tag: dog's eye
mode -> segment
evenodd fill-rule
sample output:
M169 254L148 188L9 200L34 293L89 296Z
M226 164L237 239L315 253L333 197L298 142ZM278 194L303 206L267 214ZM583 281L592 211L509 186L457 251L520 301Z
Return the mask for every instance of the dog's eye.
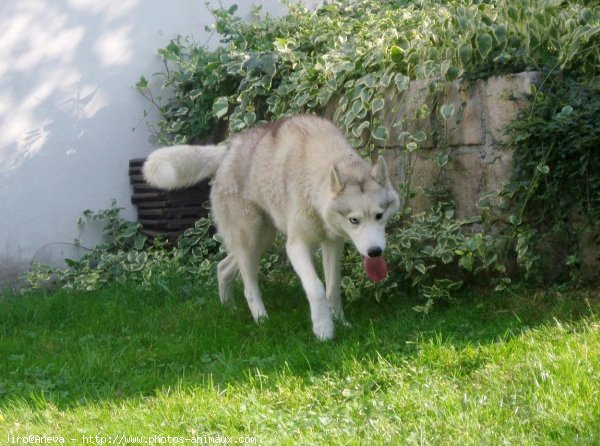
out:
M381 220L383 217L383 213L377 213L375 216L376 220Z
M354 225L358 225L359 224L359 220L357 218L351 217L353 218L349 218L350 223Z

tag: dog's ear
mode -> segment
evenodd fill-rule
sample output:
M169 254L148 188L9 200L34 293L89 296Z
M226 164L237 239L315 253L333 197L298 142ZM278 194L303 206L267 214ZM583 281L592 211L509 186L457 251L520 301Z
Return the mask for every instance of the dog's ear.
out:
M340 178L338 170L335 165L332 165L330 171L330 188L332 192L337 193L341 192L343 190L344 186L344 185Z
M379 156L377 162L373 166L371 171L371 175L374 180L380 185L385 186L389 184L389 180L387 164L383 156Z

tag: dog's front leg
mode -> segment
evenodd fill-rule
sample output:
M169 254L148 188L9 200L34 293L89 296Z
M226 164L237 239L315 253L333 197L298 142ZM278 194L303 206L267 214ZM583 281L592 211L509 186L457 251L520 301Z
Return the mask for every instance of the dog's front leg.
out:
M323 266L325 278L326 290L326 295L330 306L331 312L335 319L342 323L346 324L342 303L341 294L341 261L343 254L344 244L343 240L336 241L328 240L321 243L323 259Z
M314 267L311 248L305 244L301 242L288 241L286 247L288 255L293 267L300 279L307 296L311 311L311 316L314 334L321 340L331 340L334 336L334 326L326 296L324 286L317 274Z

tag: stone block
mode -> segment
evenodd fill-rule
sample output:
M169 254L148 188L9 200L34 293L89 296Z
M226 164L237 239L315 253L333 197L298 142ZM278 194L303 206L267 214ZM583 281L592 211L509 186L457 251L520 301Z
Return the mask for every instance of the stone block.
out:
M410 154L400 149L396 148L381 150L379 153L384 156L388 165L389 176L392 183L396 187L401 183L407 181L407 175L412 169L411 178L411 188L416 190L416 196L407 204L412 208L413 213L417 213L426 211L432 203L431 199L423 194L423 189L430 187L438 181L440 177L440 168L435 159L425 152L414 152Z
M452 196L456 203L457 211L457 217L464 218L480 215L480 211L477 206L482 180L482 166L480 153L469 151L461 153L459 152L452 154L452 159L446 167L448 185Z
M482 99L484 103L487 120L487 125L494 143L505 143L508 139L506 133L506 126L516 119L520 111L530 104L530 96L531 86L539 83L539 73L535 72L524 72L516 74L490 77L484 84L482 94Z
M513 156L511 151L505 150L494 150L494 156L486 156L483 166L483 188L485 192L497 192L501 190L505 184L509 182L512 176L513 162Z
M428 188L435 184L440 179L440 168L435 159L419 154L413 154L410 160L412 170L411 179L411 188L416 191L416 195L411 199L409 204L413 210L413 213L426 212L433 203L432 199L423 193L423 189ZM408 158L405 163L409 162Z
M391 183L396 186L403 181L405 177L404 164L405 159L404 154L401 149L395 148L385 148L377 151L377 156L382 155L386 161L388 168L388 172Z
M385 145L392 147L402 146L411 141L407 137L401 136L403 132L408 132L415 133L422 130L427 135L427 139L419 144L422 148L432 148L435 144L432 137L432 120L435 117L430 113L429 117L425 119L417 119L417 113L425 104L431 113L436 99L429 92L428 86L430 82L429 80L415 80L410 82L407 90L399 94L393 84L384 92L386 104L395 104L388 107L383 115L383 125L389 130L389 138Z
M481 99L481 82L464 82L454 81L446 87L443 99L440 100L440 105L447 104L454 106L454 113L447 123L448 146L466 146L483 145L485 142L485 135L483 115L483 107ZM443 124L444 119L439 115L440 122Z

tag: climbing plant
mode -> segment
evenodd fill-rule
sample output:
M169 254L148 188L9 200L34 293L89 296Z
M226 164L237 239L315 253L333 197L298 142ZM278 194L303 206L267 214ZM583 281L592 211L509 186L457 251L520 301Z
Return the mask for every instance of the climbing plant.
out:
M387 139L391 129L382 126L382 113L390 109L389 93L402 94L407 88L411 79L431 79L430 89L433 94L446 81L530 70L544 71L557 69L575 76L592 77L596 75L600 58L600 10L581 1L541 0L506 1L440 0L400 1L347 0L328 3L315 11L307 10L302 4L288 3L289 14L279 18L267 16L248 22L235 17L236 7L212 10L215 17L214 30L221 35L223 46L212 52L186 38L177 38L159 52L167 68L162 74L164 86L173 89L175 96L167 101L157 101L151 94L148 81L142 77L138 86L163 112L164 119L156 124L161 141L185 142L206 135L217 119L226 119L232 133L264 120L270 120L301 112L321 113L328 108L335 108L335 122L358 143ZM254 14L260 16L260 8L254 8Z
M556 230L568 215L584 215L587 227L598 222L598 135L594 121L600 103L596 79L600 65L600 10L594 1L534 0L449 0L385 1L375 0L327 2L314 12L297 3L288 3L289 15L271 18L258 7L253 10L257 20L244 21L236 16L236 7L214 9L215 24L212 29L221 37L222 46L212 51L188 38L179 37L158 51L166 69L157 76L169 94L163 99L145 76L136 86L162 112L162 119L153 126L162 144L194 142L208 135L218 121L225 122L231 134L260 123L303 112L329 115L365 156L383 145L396 146L404 153L406 179L398 185L405 204L416 194L411 182L411 160L430 136L422 131L398 132L394 127L405 125L388 118L396 115L398 100L415 80L424 83L427 94L438 97L448 82L530 70L540 71L543 81L539 89L531 92L532 106L513 128L511 143L516 155L514 181L495 198L481 201L482 217L459 219L442 180L423 192L431 195L434 204L428 212L415 215L405 206L389 236L390 279L374 285L356 271L361 264L350 249L346 260L342 286L347 298L354 299L366 294L380 298L385 291L415 292L425 299L417 309L427 311L436 299L446 299L465 283L488 281L499 290L509 288L516 269L526 277L533 277L542 257L540 235L551 226ZM112 280L108 271L118 271L119 278L135 273L142 282L149 279L134 266L143 263L146 271L164 271L162 247L138 246L145 239L133 233L126 238L135 244L126 249L110 244L96 249L112 253L99 262L92 254L70 268L88 268L104 280ZM219 240L209 237L203 222L183 237L168 261L185 271L189 265L210 273L220 255ZM447 149L447 121L463 111L454 105L440 102L419 108L408 119L427 120L434 114L441 117L441 128L435 129L438 154L434 157L442 170L452 161ZM286 280L282 261L277 253L266 256L262 267L269 277ZM566 253L562 263L577 266L572 253ZM68 283L80 283L82 276L63 276ZM112 234L117 236L132 227L125 225ZM569 214L570 205L576 205L576 214ZM473 233L473 224L485 230Z

